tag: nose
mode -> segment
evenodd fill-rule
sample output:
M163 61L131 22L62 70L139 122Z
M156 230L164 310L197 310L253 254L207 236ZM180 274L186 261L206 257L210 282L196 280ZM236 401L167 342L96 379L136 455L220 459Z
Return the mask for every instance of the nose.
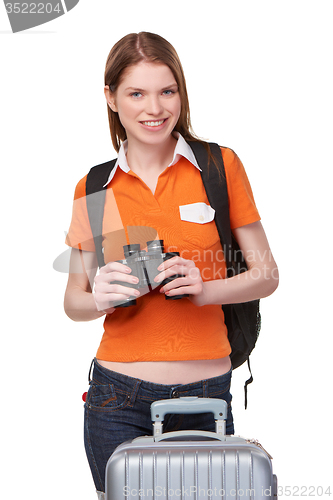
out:
M161 115L163 111L163 107L160 101L159 96L150 96L147 102L146 112L149 114L156 116L160 116Z

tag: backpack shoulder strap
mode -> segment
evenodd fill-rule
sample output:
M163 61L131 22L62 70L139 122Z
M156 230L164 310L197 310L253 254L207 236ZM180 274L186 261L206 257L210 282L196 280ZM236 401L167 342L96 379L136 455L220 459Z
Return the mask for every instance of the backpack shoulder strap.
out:
M220 148L217 144L209 144L210 149L219 168L214 168L208 166L208 155L204 146L197 142L188 142L193 150L199 165L202 170L201 175L208 199L211 205L216 211L215 220L224 253L228 271L228 277L234 273L238 274L246 269L246 264L242 252L238 251L239 247L231 232L229 214L228 193L225 172L222 155ZM245 383L244 389L245 393L245 409L247 406L247 387L253 380L250 364L249 356L255 345L260 329L259 299L244 303L222 305L228 330L228 337L232 348L231 359L233 368L236 368L246 361L250 372L250 377Z
M106 187L103 187L106 183L112 170L116 163L116 159L115 159L91 168L87 176L86 183L86 201L89 220L94 240L97 259L99 267L105 266L102 243L102 231L105 201Z
M216 161L219 169L214 166L209 166L208 152L200 142L190 141L188 143L193 151L201 171L201 175L208 199L212 207L215 211L215 221L223 249L226 261L227 269L232 268L232 237L230 225L229 209L227 185L224 165L221 150L219 145L214 143L208 143L210 150Z

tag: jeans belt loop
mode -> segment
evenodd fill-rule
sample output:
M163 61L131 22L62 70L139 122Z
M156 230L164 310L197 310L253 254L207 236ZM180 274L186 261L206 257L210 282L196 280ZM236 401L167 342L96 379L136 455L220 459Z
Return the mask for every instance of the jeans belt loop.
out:
M207 380L203 380L202 385L203 383L203 395L201 395L205 398L208 398L209 397L209 393L208 386L209 385Z
M141 380L137 379L133 387L131 394L129 398L129 402L128 406L131 407L133 407L139 388L141 384Z

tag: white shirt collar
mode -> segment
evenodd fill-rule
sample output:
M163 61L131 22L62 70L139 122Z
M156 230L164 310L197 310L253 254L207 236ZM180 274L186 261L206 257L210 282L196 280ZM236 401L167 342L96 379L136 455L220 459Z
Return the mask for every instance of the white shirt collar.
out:
M175 148L172 162L167 166L169 167L175 164L179 161L180 157L184 157L198 169L201 171L194 154L191 148L181 135L180 133L174 131L174 135L177 139L177 143ZM126 155L128 147L127 140L121 144L121 146L118 155L117 161L109 176L108 180L103 187L104 187L110 183L114 176L118 167L122 169L127 174L130 170L127 161Z

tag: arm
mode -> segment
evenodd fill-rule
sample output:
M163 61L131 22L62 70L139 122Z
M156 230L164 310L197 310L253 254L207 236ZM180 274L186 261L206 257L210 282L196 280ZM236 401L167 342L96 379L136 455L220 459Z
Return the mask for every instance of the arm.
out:
M123 300L130 296L136 295L140 295L140 292L132 288L128 288L121 285L111 283L114 281L122 281L135 284L140 280L131 274L131 269L121 263L115 262L111 262L99 269L99 274L96 276L98 266L95 252L90 252L72 249L70 265L70 272L67 286L65 294L64 307L65 311L69 318L75 321L88 321L96 319L106 314L111 314L116 310L109 305L114 301ZM94 286L94 293L91 292Z
M98 268L96 257L94 252L81 251L73 248L71 252L70 267L70 271L64 301L64 309L68 317L74 321L88 321L96 319L104 315L104 311L98 311L92 292L93 280Z
M162 290L170 295L182 293L187 293L191 294L190 300L196 305L239 303L265 297L273 293L277 287L279 278L277 266L271 252L264 230L260 222L256 222L233 230L234 235L243 253L249 270L232 278L202 282L199 270L192 261L187 261L178 256L162 264L164 271L156 279L163 279L177 272L186 276L183 278L179 278L164 286ZM183 287L173 290L174 288L183 284Z

